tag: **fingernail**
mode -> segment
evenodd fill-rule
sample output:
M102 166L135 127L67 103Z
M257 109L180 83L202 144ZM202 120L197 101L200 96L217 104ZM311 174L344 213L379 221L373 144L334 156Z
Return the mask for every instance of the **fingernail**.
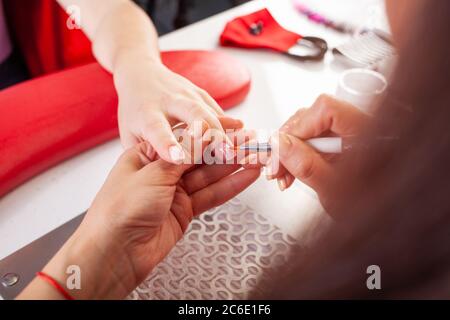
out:
M182 163L185 158L185 155L183 149L178 145L174 145L169 148L169 155L173 162L178 163Z
M265 172L266 178L269 182L270 181L274 179L273 176L272 162L272 158L270 157L267 161L265 167Z
M283 178L279 178L277 182L278 182L278 185L281 192L282 190L282 192L286 190L287 186L286 179L285 177L281 177Z

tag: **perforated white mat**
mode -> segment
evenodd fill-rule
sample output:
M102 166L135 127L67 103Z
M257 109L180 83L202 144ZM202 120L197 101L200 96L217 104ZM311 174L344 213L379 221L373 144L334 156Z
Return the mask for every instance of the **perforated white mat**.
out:
M130 295L128 299L245 299L253 292L264 295L266 282L268 277L266 271L276 267L286 261L290 252L299 248L294 239L269 222L239 200L235 199L226 204L210 211L193 220L185 236L170 253L163 262L158 265L144 282Z

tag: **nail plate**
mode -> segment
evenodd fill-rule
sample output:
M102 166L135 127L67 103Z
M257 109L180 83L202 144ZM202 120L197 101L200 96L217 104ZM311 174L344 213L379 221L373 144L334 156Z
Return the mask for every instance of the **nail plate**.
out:
M279 178L277 182L278 182L278 184L280 191L284 192L287 188L286 178L284 177L281 178Z

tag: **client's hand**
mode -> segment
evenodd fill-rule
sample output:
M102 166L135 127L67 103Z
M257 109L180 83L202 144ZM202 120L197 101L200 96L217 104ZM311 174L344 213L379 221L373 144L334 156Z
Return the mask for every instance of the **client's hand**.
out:
M332 159L326 155L320 154L303 141L315 137L336 135L341 136L357 135L370 119L368 115L349 104L326 95L321 95L315 102L311 108L299 110L282 126L278 134L274 135L271 140L274 150L279 150L279 155L275 155L270 164L268 179L277 179L279 186L282 191L290 187L296 178L313 188L318 194L324 207L327 207L328 194L333 190L328 190L329 182L336 173L334 167ZM278 157L281 164L277 168Z
M119 98L118 118L121 140L126 149L142 141L148 141L161 158L172 163L180 163L180 146L171 130L172 126L182 122L192 125L196 121L205 121L210 128L217 129L225 138L225 133L219 118L224 116L224 112L212 97L204 90L198 87L185 78L171 71L160 62L138 58L139 63L122 62L114 73L114 79Z
M148 157L148 143L142 143L125 152L115 166L86 216L80 227L49 264L45 267L44 272L56 278L61 284L66 285L66 268L71 265L79 266L81 271L81 290L67 290L77 298L123 298L132 291L169 252L181 238L193 217L209 209L222 204L240 193L258 178L260 169L241 169L240 165L175 165L160 159L152 159ZM36 286L49 286L40 279L35 279L29 288L22 294L22 298L33 297L32 292L38 292ZM239 126L239 122L221 118L222 124L227 128Z

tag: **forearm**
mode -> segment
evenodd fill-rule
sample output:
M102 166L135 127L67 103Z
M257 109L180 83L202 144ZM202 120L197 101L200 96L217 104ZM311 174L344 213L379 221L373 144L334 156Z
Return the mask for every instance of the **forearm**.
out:
M57 281L65 290L69 294L77 300L96 299L124 299L136 285L136 280L127 256L122 252L120 244L116 244L111 240L99 235L102 231L95 232L96 238L89 238L92 233L83 223L75 233L45 267L42 271ZM47 300L59 300L65 298L52 285L40 277L36 277L16 299ZM67 286L69 277L76 275L68 268L74 266L79 268L79 278L80 288Z
M160 61L157 32L148 16L136 5L130 0L57 0L65 9L72 5L76 5L80 8L81 20L81 26L83 30L92 42L94 55L98 61L104 68L113 73L120 64L135 61L137 57L158 62Z

